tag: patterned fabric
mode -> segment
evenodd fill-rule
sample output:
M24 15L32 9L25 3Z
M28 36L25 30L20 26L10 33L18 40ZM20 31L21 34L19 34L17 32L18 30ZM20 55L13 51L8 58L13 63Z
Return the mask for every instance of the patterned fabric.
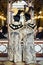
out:
M15 60L13 61L15 62L21 61L22 56L21 58L21 47L20 40L20 36L18 32L17 31L12 33L11 32L11 37L10 41L11 43L9 45L9 60L11 61ZM18 60L18 58L19 58L19 59Z
M33 25L34 25L34 21L33 20L31 22L29 21L31 17L32 17L33 15L32 15L32 11L31 11L31 14L32 16L30 16L30 15L26 14L23 12L24 14L20 15L20 19L18 19L16 20L14 16L14 21L12 21L12 25L10 25L11 30L10 30L9 53L8 54L9 54L9 60L12 61L14 60L14 62L21 62L23 58L23 61L25 61L28 64L28 63L35 63L36 61L35 59L36 57L35 57L35 51L34 51L34 30L31 28L32 25L34 27ZM21 27L18 27L18 25L16 27L15 24L13 22L18 22L18 21L21 22L23 24ZM31 25L28 25L28 22L30 22ZM15 4L13 3L13 5L12 6L15 7ZM19 8L20 6L16 8ZM26 22L27 22L27 25ZM32 22L32 24L31 23ZM25 14L25 15L24 14ZM17 16L18 17L18 16ZM13 24L14 24L14 25ZM30 27L29 26L30 26ZM23 45L22 45L23 44Z
M29 26L28 25L24 26L20 28L13 31L13 29L11 27L12 31L10 34L10 38L9 49L9 60L12 61L14 60L14 62L21 62L22 60L22 53L23 55L23 62L24 60L27 64L30 63L35 63L36 61L35 53L34 48L34 33L33 29L29 28ZM21 42L23 42L23 47L21 46Z
M35 53L34 48L34 34L32 32L31 34L27 34L25 38L24 39L24 49L25 55L24 53L25 57L24 55L25 61L25 62L29 64L30 63L35 63L36 61Z
M29 28L26 28L26 27L21 30L23 45L22 49L23 51L23 62L24 60L27 64L32 63L36 63L36 58L34 48L34 31Z

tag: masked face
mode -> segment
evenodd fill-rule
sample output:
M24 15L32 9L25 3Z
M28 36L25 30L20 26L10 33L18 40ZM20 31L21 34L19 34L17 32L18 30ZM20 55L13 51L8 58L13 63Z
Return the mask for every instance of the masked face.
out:
M17 8L13 8L14 9L10 9L12 10L10 11L14 13L14 17L18 12L18 9Z
M25 9L25 13L27 13L29 11L29 7L27 6Z
M25 17L26 21L30 20L31 18L30 14L26 13L25 12Z
M20 15L24 14L23 13L22 10L18 10L18 13L12 17L15 19L13 20L19 22L20 20Z

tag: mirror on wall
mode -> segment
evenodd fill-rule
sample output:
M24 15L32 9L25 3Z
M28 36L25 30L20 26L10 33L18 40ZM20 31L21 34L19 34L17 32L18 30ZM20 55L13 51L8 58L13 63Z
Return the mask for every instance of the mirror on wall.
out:
M0 39L7 39L8 37L8 26L6 21L2 21L4 22L0 21Z
M0 39L7 39L8 37L8 31L7 18L7 0L0 0Z
M7 6L8 6L8 0L0 0L0 39L8 37L8 25L7 25ZM35 15L38 16L38 18L36 17L37 33L36 33L36 39L43 39L43 4L40 2L41 0L39 1L37 5L37 1L36 0L34 0L33 4L34 4L34 11L35 11ZM28 1L28 0L25 0L25 1ZM30 0L30 1L32 1ZM14 1L15 1L15 0ZM41 4L41 5L40 5ZM39 6L40 6L40 7ZM40 30L39 30L40 29Z
M37 19L36 22L37 27L36 32L36 39L41 40L43 39L43 15L41 19L41 15L40 18Z

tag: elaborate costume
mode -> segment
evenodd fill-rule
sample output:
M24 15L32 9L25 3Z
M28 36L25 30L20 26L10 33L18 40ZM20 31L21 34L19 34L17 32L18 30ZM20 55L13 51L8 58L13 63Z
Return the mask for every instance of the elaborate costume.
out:
M23 57L23 61L24 61L27 63L25 64L34 63L36 62L35 57L36 59L35 55L34 46L34 30L33 29L35 26L31 19L31 15L27 12L24 11L24 5L28 6L26 5L28 4L24 1L18 1L13 3L12 4L12 10L13 8L12 13L13 11L12 16L12 21L10 25L9 24L10 30L10 36L9 40L10 38L9 45L9 60L12 61L14 60L14 62L21 62L22 60L22 55ZM18 8L18 10L15 15L15 10L14 9L17 8L16 11ZM23 49L21 45L21 44L23 43ZM22 53L22 51L23 51L23 52Z

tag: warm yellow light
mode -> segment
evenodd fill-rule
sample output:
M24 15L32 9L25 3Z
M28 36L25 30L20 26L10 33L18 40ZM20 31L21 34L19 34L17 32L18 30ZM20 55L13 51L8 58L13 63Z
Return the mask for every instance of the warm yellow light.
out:
M43 18L43 16L39 17L42 18Z
M38 16L38 19L42 17L40 16Z
M1 20L1 15L0 18Z
M5 20L6 20L6 18L2 18Z
M40 18L43 18L43 16L38 16L38 20Z
M35 20L33 19L38 19L43 18L43 16L35 16L35 17L31 19Z
M35 18L31 18L34 20L34 19L38 19L38 16L33 17Z
M33 17L36 19L39 17L37 16Z
M43 12L41 11L38 13L41 14Z
M3 16L0 16L0 19L5 20L7 19Z

